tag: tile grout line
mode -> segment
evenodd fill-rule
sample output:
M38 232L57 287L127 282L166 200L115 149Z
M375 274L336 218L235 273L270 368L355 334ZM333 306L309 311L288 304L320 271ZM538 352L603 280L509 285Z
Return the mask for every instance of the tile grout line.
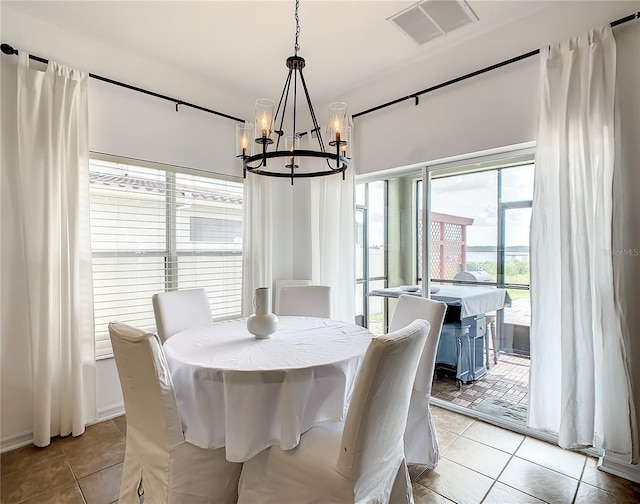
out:
M487 497L508 465L515 456L515 452L520 448L528 436L524 436L520 443L510 455L509 461L505 465L498 476L496 478L492 478L474 469L447 458L447 460L479 475L494 480L487 491L480 501L481 504L485 501ZM480 420L474 419L473 418L471 424L464 429L457 436L447 447L451 446L453 443L461 437L478 443L488 447L493 448L504 453L509 453L489 445L464 436L465 432L470 429L473 424ZM446 499L451 501L450 498L416 481L415 483L437 494ZM546 501L544 501L521 490L504 484L534 498L540 500L541 503ZM429 469L427 469L419 474L421 475Z
M91 473L85 475L79 478L72 464L66 451L63 443L62 442L61 447L65 459L71 471L79 491L84 504L88 504L87 497L86 497L79 480L90 476L98 473L102 471L118 465L120 462L109 465ZM107 422L111 422L124 438L126 443L126 436L112 419L104 421ZM113 502L118 502L119 499L115 499L117 500Z
M527 436L524 436L520 443L510 455L509 459L491 485L489 489L483 498L480 502L481 504L485 501L487 497L491 492L500 477L514 458L515 458L515 454L520 448L527 438ZM515 489L521 492L526 493L519 489ZM535 496L531 496L535 498Z
M75 470L72 464L64 447L64 443L62 443L61 446L65 459L72 473L75 482L81 497L84 504L88 504L77 475Z
M513 458L517 458L521 460L568 478L569 478L578 482L572 503L573 504L577 495L577 491L581 483L589 456L585 454L585 459L581 473L580 478L575 478L569 475L524 458L516 456L517 449L518 450L527 438L536 439L529 436L525 436L525 438L520 445L516 450L507 464L501 473L498 477L499 478ZM520 489L504 483L503 484L541 501L542 502L546 502L540 498L530 494Z
M503 449L495 447L496 446L491 445L486 442L475 439L470 437L462 436L466 439L477 443L487 447L492 448L501 452L511 455L513 454ZM515 449L516 451L522 443L527 437L526 435L517 433L513 431L507 431L514 434L523 436L523 440L520 443ZM480 422L485 423L490 426L495 427L501 430L507 430L489 423L478 420Z
M63 453L62 455L48 459L43 460L37 463L30 466L30 470L31 469L40 465L43 464L62 458L66 458L65 454ZM25 469L14 469L5 473L1 476L4 478L11 476L24 470ZM20 447L23 448L25 447Z
M427 486L422 484L417 481L419 477L423 475L426 472L433 469L427 468L419 474L416 478L416 482L412 482L436 494L443 498L456 504L458 504L448 497ZM465 432L477 420L473 419L471 423L467 428L463 429L462 433L458 433L443 428L442 430L452 433L456 436L447 446L448 447L461 437L463 432ZM441 454L441 458L445 458L443 453L447 449L443 447ZM463 414L459 416L464 416Z
M580 476L578 480L578 484L576 487L572 501L572 504L575 503L582 481L588 460L588 456L585 456L585 458Z

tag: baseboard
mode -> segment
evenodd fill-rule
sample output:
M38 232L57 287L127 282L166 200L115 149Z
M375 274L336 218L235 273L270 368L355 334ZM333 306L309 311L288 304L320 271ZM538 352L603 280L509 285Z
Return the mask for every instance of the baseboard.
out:
M88 423L93 424L108 420L122 415L125 413L124 404L122 403L118 403L107 407L103 408L97 412L97 417L95 421Z
M11 435L1 439L0 442L0 453L1 453L23 447L33 443L33 431L26 431L21 433Z
M597 468L602 471L640 484L640 465L635 464L631 464L624 458L615 455L611 455L606 453L603 456L599 458Z
M1 453L23 447L33 443L33 431L24 431L24 432L8 436L4 438L0 439L0 453ZM102 409L98 412L97 417L94 421L90 421L87 425L91 425L105 421L123 415L125 412L123 403L118 403Z

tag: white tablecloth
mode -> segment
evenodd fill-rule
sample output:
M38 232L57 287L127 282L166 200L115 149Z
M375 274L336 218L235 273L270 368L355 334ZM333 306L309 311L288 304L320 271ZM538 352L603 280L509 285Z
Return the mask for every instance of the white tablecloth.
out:
M478 286L465 286L440 285L432 287L431 299L445 302L450 306L461 306L461 318L484 314L493 311L503 309L505 305L510 306L511 300L506 290L501 288L490 288ZM373 290L369 292L370 296L392 297L396 298L403 294L418 296L423 296L420 289L411 292L405 291L398 287Z
M346 414L357 372L372 335L366 328L327 319L279 316L279 330L268 339L258 341L246 329L246 319L230 320L197 327L177 333L164 343L164 349L171 372L186 441L204 448L225 447L228 461L243 462L270 446L277 445L285 450L297 446L301 434L315 425L342 420Z

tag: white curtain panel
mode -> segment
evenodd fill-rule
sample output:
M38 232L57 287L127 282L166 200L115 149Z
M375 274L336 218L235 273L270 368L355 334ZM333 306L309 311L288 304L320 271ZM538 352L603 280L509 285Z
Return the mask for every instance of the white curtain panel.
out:
M49 445L51 436L83 433L87 422L96 418L92 275L89 219L88 142L88 104L87 97L88 77L86 73L52 62L44 72L29 68L29 59L27 53L20 53L18 69L18 174L16 191L20 202L17 218L21 222L26 269L24 279L27 289L33 387L33 419L34 445L43 446Z
M333 319L353 323L355 318L355 232L354 169L353 164L346 170L345 181L341 175L331 175L311 179L310 188L310 209L311 253L312 283L318 285L326 285L331 287L331 311ZM353 152L352 144L349 152Z
M273 195L273 186L271 177L248 174L244 182L243 219L243 277L242 300L242 316L248 316L254 313L253 299L255 290L260 287L271 287L273 280Z
M333 319L353 323L355 310L355 267L354 263L355 237L354 169L352 165L347 169L345 181L340 174L304 179L297 179L292 187L287 179L275 180L269 177L249 174L245 180L243 258L243 315L248 316L254 312L252 301L256 287L273 286L273 270L278 271L282 280L288 275L310 278L313 284L331 286L331 311ZM290 237L292 250L297 254L295 268L292 264L292 257L280 249L287 244L280 243L274 244L274 234L277 230L281 238ZM274 201L274 191L282 198L290 198L285 205L282 201ZM309 135L300 143L309 143L309 148L315 148ZM274 223L274 208L279 212ZM294 206L290 211L286 211L290 204Z
M631 427L634 410L630 386L630 375L624 355L629 352L623 341L618 307L615 302L612 260L612 214L613 196L612 181L616 156L615 141L615 98L616 46L610 27L606 26L541 50L541 91L531 232L531 295L532 299L530 400L528 426L558 433L560 446L573 449L595 445L619 454L630 454L636 439Z

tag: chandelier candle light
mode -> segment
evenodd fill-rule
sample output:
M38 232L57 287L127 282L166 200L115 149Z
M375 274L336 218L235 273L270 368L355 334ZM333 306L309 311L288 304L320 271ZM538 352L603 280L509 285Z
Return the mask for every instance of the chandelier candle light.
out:
M342 173L344 181L345 171L350 163L347 153L347 147L351 130L348 125L347 107L344 102L332 103L329 107L329 120L327 131L331 152L327 152L303 74L306 60L298 55L300 29L298 12L300 0L296 0L295 11L296 30L295 35L294 55L287 58L286 65L289 70L277 108L274 101L264 98L256 100L254 123L242 123L237 125L236 134L236 157L241 158L243 163L243 174L246 179L247 171L255 174L276 177L290 178L292 186L295 178L303 178L323 176ZM301 83L313 128L310 132L316 136L318 145L316 150L300 150L299 139L307 133L300 133L296 131L298 105L297 100L298 82ZM292 117L290 122L293 134L286 136L284 130L285 119L292 83L293 83ZM302 160L317 162L313 169L301 170ZM284 158L284 164L271 162L267 168L267 159ZM274 151L268 148L275 144Z

